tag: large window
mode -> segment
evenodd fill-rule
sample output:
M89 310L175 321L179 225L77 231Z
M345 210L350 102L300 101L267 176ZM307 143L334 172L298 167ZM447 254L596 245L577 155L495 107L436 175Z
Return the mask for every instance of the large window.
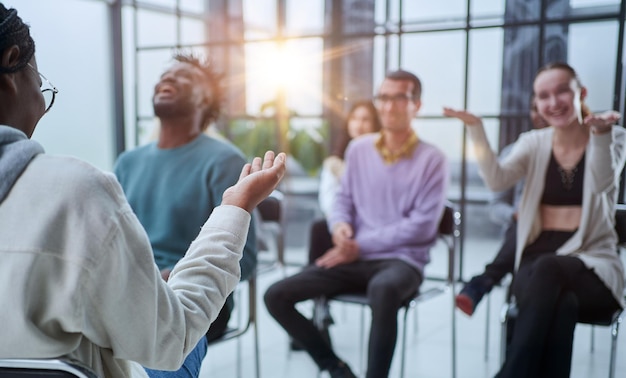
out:
M496 151L515 140L520 133L531 128L528 116L533 75L542 64L555 60L567 61L576 68L589 93L587 102L592 110L622 109L624 100L621 75L623 32L620 16L621 0L503 0L476 1L464 0L225 0L167 1L145 0L125 8L125 19L136 34L126 43L132 45L127 74L137 86L128 89L133 92L132 123L127 139L141 144L155 134L150 100L153 86L175 48L193 49L211 55L225 73L229 90L226 115L216 127L251 156L269 148L285 149L293 155L303 177L314 177L342 122L341 116L354 100L371 97L387 71L402 68L415 72L423 81L423 106L414 126L421 138L439 146L449 157L452 170L448 198L460 203L463 211L471 211L470 206L483 206L491 195L478 176L474 157L462 125L441 115L442 106L467 108L483 117L490 142ZM493 226L491 236L497 237L497 227Z

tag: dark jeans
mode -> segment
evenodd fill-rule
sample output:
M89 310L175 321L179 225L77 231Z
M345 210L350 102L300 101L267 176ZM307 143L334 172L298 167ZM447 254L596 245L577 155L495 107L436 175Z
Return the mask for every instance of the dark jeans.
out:
M333 247L332 236L330 233L326 219L321 219L316 221L312 224L310 233L309 254L308 263L313 264L317 258L321 257L326 252Z
M189 353L180 369L173 371L156 370L144 368L150 378L198 378L202 363L207 351L207 342L205 338L202 338L193 350Z
M472 277L471 282L475 282L479 284L488 292L503 279L506 274L513 273L515 261L516 243L516 232L517 222L511 222L504 232L504 239L493 261L485 266L485 270L482 274Z
M421 274L415 268L400 260L378 260L376 261L359 261L327 269L309 265L300 272L275 283L266 292L264 298L268 311L288 333L293 338L299 342L323 371L337 361L337 356L313 323L299 312L295 307L297 303L322 296L332 296L342 293L367 293L372 313L372 319L369 338L367 377L387 377L395 348L397 333L397 312L405 301L416 293L422 281Z
M520 377L548 377L552 378L569 377L570 373L574 330L577 322L593 322L610 317L620 307L611 292L593 271L586 267L579 258L572 256L560 256L553 253L574 233L568 232L544 231L535 242L526 247L520 266L514 277L512 292L517 301L518 312L510 345L508 349L505 363L497 376L501 378Z
M517 229L517 222L511 222L504 232L504 239L496 256L492 262L486 265L484 275L488 277L492 281L492 285L499 283L507 273L513 273L515 261L515 256L517 236L516 227Z

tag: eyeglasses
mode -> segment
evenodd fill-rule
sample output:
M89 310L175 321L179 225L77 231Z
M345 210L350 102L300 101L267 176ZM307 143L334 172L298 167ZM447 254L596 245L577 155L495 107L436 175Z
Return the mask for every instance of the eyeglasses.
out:
M58 89L42 74L29 63L27 63L30 68L36 73L40 76L41 80L40 81L40 88L43 87L43 84L46 83L47 87L41 90L45 101L46 106L44 114L48 112L54 103L57 92L58 94Z
M391 101L393 104L402 105L402 106L407 104L409 100L413 98L412 94L408 93L402 93L404 94L388 95L380 94L374 97L374 101L379 105L383 105Z

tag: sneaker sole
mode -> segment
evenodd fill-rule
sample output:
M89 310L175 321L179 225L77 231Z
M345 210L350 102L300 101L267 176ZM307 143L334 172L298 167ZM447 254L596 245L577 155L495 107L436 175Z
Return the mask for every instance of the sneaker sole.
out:
M464 313L469 316L472 316L474 311L474 307L473 302L468 296L462 294L458 294L455 298L456 307L458 308Z

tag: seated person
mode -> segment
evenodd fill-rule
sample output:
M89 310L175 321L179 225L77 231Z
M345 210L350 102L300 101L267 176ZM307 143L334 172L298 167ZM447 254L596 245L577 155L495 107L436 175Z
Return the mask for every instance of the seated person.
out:
M552 63L540 68L534 80L533 89L539 114L551 127L522 133L508 157L500 162L490 148L481 119L468 112L445 108L443 114L463 120L475 148L482 176L489 187L495 190L504 190L524 178L525 184L518 211L517 239L514 276L511 288L512 302L516 304L518 311L505 361L496 377L569 377L575 325L578 321L591 322L606 320L623 307L624 270L620 257L616 254L617 235L614 228L616 203L619 190L620 175L626 160L626 130L613 124L620 118L619 113L611 111L600 114L590 114L583 103L587 93L573 68L565 63Z
M316 260L333 247L332 238L328 228L327 219L331 213L335 198L340 186L341 177L345 169L344 155L348 144L351 140L365 134L378 132L382 129L375 105L370 101L356 101L348 113L337 148L333 154L325 159L320 176L320 184L318 197L320 206L324 219L317 220L312 224L310 233L308 263L313 265ZM323 307L324 315L322 320L324 327L324 336L329 339L328 331L326 327L332 323L327 303L318 303ZM296 343L292 342L292 349L297 350L302 348Z
M156 262L165 281L173 267L184 255L189 245L214 208L219 206L224 190L237 182L238 174L245 163L244 154L231 144L207 135L204 131L215 121L221 112L222 94L220 76L211 65L192 55L177 53L174 57L175 62L163 73L155 86L152 101L154 112L159 121L158 141L122 153L117 160L114 170L130 205L148 234ZM256 230L252 221L241 261L241 280L248 280L256 267ZM207 341L210 342L222 336L226 329L234 306L232 294L207 332Z
M367 294L372 313L368 353L367 377L386 377L389 372L397 337L397 312L404 302L416 294L423 279L423 268L429 261L429 250L436 241L439 222L443 213L448 179L448 165L445 157L439 149L417 137L411 125L421 105L421 83L413 73L400 70L388 74L379 88L376 104L382 124L382 132L363 136L352 141L346 151L346 167L329 220L334 246L299 273L273 284L265 293L265 302L270 313L294 340L299 342L321 370L327 370L332 378L355 377L348 365L339 358L312 322L295 309L298 302L320 297L352 292L362 292Z
M0 264L0 297L7 310L3 312L3 336L0 342L0 358L70 358L86 365L102 378L139 377L198 377L202 358L185 359L188 355L205 354L200 348L207 331L240 279L239 262L247 235L252 211L276 186L285 172L285 154L267 153L263 165L259 157L241 170L239 182L224 192L220 206L216 207L183 257L170 273L169 281L165 282L156 266L148 237L130 207L119 184L113 176L75 158L47 155L38 143L30 139L40 118L49 110L52 102L47 103L41 91L57 91L39 72L35 55L35 45L28 28L14 10L0 5L0 160ZM184 363L182 372L170 371L150 376L142 366L152 369L177 370Z
M493 199L489 203L491 220L496 224L504 225L504 239L494 260L485 266L484 272L471 278L456 297L456 306L467 315L471 316L484 295L490 292L494 286L502 280L506 274L513 272L515 257L517 217L517 208L523 188L523 180L519 181L514 187L504 191L494 193ZM530 118L533 128L540 129L548 126L542 118L538 115L533 95L531 102ZM513 148L512 143L502 149L499 159L503 160Z

